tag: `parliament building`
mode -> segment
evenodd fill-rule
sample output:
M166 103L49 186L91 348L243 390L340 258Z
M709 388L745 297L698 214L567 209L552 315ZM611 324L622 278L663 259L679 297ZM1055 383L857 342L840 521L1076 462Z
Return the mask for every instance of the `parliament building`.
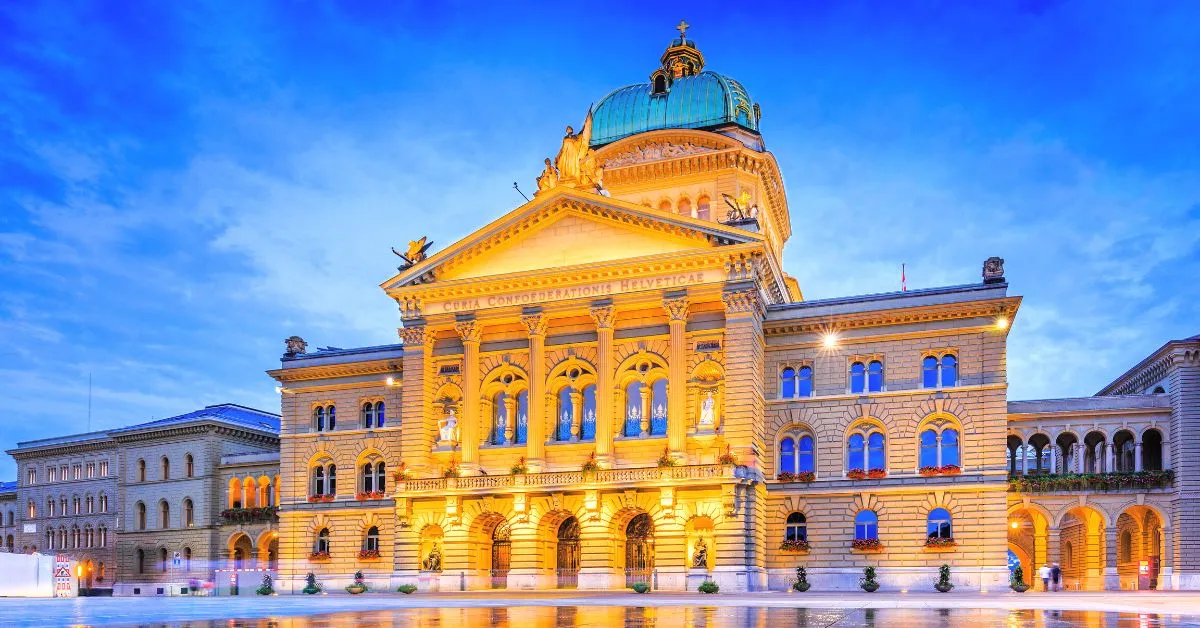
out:
M555 157L546 161L533 199L442 249L416 240L402 256L403 266L379 286L399 307L398 345L310 351L301 337L291 337L275 377L281 393L278 589L298 592L310 572L328 587L344 587L359 570L375 591L410 583L426 590L517 589L621 589L640 582L660 590L691 590L708 578L727 591L786 590L801 565L816 590L857 589L864 567L876 567L884 590L929 590L943 564L959 587L994 591L1009 586L1010 568L1020 563L1029 582L1043 563L1060 563L1068 588L1138 588L1140 575L1159 588L1200 588L1200 513L1196 449L1178 438L1200 422L1200 337L1168 343L1094 397L1008 403L1006 341L1022 299L1010 293L1001 258L983 259L977 284L805 301L799 283L784 270L783 251L793 229L781 170L760 133L761 109L739 81L709 69L697 45L681 29L644 81L615 90L599 100L578 129L568 128Z

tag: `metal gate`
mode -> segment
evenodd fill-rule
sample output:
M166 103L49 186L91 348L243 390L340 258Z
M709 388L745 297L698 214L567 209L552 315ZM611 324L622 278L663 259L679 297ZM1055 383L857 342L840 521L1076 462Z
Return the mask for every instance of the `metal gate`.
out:
M491 556L491 588L507 588L507 575L510 568L511 548L510 531L507 523L503 523L498 526L493 534Z
M578 584L578 576L580 565L580 527L576 517L570 517L559 527L557 550L557 588L575 588Z
M626 530L626 544L625 571L626 587L630 587L637 583L651 584L651 576L653 571L654 553L653 524L648 514L642 513L633 518Z

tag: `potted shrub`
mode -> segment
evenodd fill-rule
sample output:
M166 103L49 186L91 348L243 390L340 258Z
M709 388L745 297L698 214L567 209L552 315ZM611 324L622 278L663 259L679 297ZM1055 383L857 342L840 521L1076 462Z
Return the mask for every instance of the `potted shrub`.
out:
M460 477L461 473L459 468L457 462L452 462L449 466L443 470L442 477L447 479L452 478L456 478Z
M365 582L365 578L363 572L360 570L355 573L354 578L354 582L346 587L345 589L348 593L357 595L366 592L368 588Z
M265 596L268 595L273 595L275 592L273 588L271 575L267 574L263 576L262 584L256 590L256 594Z
M725 452L720 455L718 459L718 464L725 466L734 466L738 465L738 459L731 451L731 446L727 445Z
M646 583L638 582L633 584L631 588L638 594L644 594L650 591L650 586Z
M707 579L698 586L698 591L707 594L714 594L719 592L719 585L710 579Z
M405 462L401 461L393 471L392 476L394 482L403 482L410 479L410 473L408 470Z
M417 586L412 584L403 584L398 586L397 591L407 595L413 593L417 591Z
M511 467L510 471L511 475L523 475L528 473L528 469L525 456L521 456L515 464Z
M876 578L876 571L874 567L869 566L864 568L864 574L860 581L860 587L867 592L875 592L880 586L880 585Z
M591 474L595 473L599 470L599 466L595 451L593 451L581 466L581 471L585 474Z
M811 585L808 581L805 567L800 566L796 568L796 577L792 585L792 589L799 592L804 592L810 589Z
M944 564L939 567L939 578L934 584L934 588L938 591L944 593L948 592L954 588L954 584L950 581L950 567L948 564Z
M677 463L671 456L668 448L664 448L664 452L657 461L657 465L660 469L665 468L674 467Z
M315 574L312 572L308 572L305 578L306 585L302 590L303 593L313 595L321 592L321 588L317 583Z
M1023 568L1018 564L1013 569L1010 576L1010 587L1014 592L1023 593L1030 587L1024 582L1023 575Z

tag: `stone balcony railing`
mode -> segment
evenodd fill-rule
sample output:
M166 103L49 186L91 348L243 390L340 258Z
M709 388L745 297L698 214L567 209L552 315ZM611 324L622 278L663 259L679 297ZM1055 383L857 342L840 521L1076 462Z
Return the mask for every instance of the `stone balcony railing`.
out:
M267 507L239 508L226 509L220 512L222 523L242 523L265 522L274 522L278 521L278 507L271 506Z
M689 465L685 466L617 469L603 469L591 472L579 471L560 471L507 475L458 477L425 479L404 479L397 482L397 494L489 491L502 489L525 488L547 489L552 488L572 488L657 483L671 483L704 480L739 479L751 479L752 473L745 467L726 465Z
M1119 492L1124 491L1136 492L1151 489L1169 488L1173 483L1174 474L1172 470L1157 471L1069 474L1011 475L1008 481L1010 492L1042 494L1081 491Z

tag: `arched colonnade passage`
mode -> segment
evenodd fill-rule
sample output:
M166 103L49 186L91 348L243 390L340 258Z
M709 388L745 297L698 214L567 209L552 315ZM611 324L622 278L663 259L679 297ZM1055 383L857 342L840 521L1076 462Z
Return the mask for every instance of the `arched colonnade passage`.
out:
M236 570L249 569L260 569L274 570L278 569L279 541L278 531L268 530L259 535L257 539L253 539L245 532L239 531L232 534L226 541L226 560L223 568Z
M705 569L712 577L736 590L747 590L752 585L744 579L745 563L734 563L736 556L744 561L746 532L742 518L725 518L719 501L691 503L686 507L664 509L660 493L631 493L616 499L625 503L588 509L587 496L555 496L539 498L524 518L510 510L511 501L498 498L478 502L456 522L441 512L417 513L397 531L397 576L427 589L454 590L497 588L522 589L624 589L640 582L661 590L684 590L696 551L702 544L708 557Z
M1151 579L1150 588L1172 589L1173 562L1171 552L1164 550L1170 545L1172 532L1168 526L1169 520L1158 505L1130 503L1110 507L1103 503L1082 502L1076 497L1057 500L1047 504L1027 501L1011 505L1008 516L1008 549L1011 563L1015 561L1021 565L1025 582L1036 590L1044 588L1037 572L1042 565L1059 565L1062 574L1060 588L1068 590L1139 589L1139 567L1145 560L1153 572L1157 566L1157 577Z

